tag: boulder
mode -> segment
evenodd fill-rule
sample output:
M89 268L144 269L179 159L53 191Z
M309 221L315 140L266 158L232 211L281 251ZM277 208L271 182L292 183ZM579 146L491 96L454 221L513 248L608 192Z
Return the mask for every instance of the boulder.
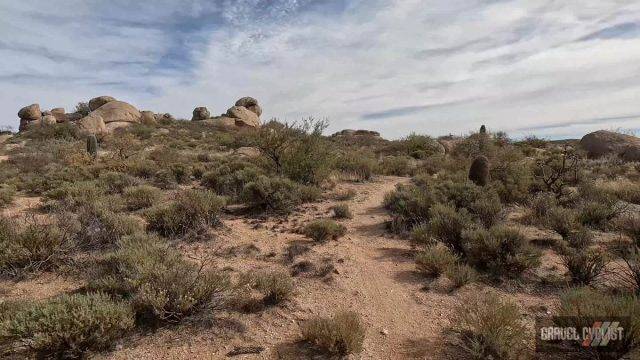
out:
M65 119L68 121L74 122L79 120L83 118L84 116L80 113L75 112L73 113L69 113L65 114Z
M55 108L51 110L51 115L53 115L58 123L66 122L67 120L67 116L66 116L64 108Z
M241 127L260 127L260 120L256 114L248 109L242 106L234 106L227 110L224 116L236 119L236 126Z
M239 119L232 118L225 116L219 116L217 117L212 118L208 119L202 121L206 123L213 126L218 128L230 130L237 130L238 128L235 121Z
M637 153L640 146L640 138L634 136L603 130L599 130L585 135L580 141L580 146L586 151L588 156L592 158L596 158L609 155L614 155L629 159L633 158L633 153ZM626 160L630 162L634 160Z
M361 130L345 129L334 134L331 136L336 137L350 137L354 136L363 137L380 137L380 133L375 131L367 130Z
M194 121L198 121L205 120L209 118L210 118L210 114L209 110L205 107L196 107L193 111L192 119L190 120Z
M39 104L32 104L27 106L26 106L19 110L18 115L19 118L33 121L34 120L39 120L42 116L42 115Z
M104 105L110 102L115 101L116 101L116 99L110 96L101 96L93 98L89 102L89 108L92 112Z
M112 122L118 122L141 123L142 119L141 113L133 106L125 102L119 101L110 101L91 113L86 117L98 116L102 118L105 124Z
M151 111L142 111L141 114L141 123L147 125L153 125L157 124L156 117L156 115Z
M80 130L87 133L92 134L99 134L107 132L106 124L101 116L86 116L76 121L77 125Z
M161 114L157 113L159 114L155 114L155 118L156 122L165 121L174 121L175 119L172 115L168 113Z
M262 110L258 102L255 98L249 97L244 97L235 102L235 106L241 106L246 108L254 113L259 117L261 116L262 112Z
M125 128L130 126L133 124L130 122L126 122L118 121L116 122L110 122L105 124L107 133L113 133L116 129Z

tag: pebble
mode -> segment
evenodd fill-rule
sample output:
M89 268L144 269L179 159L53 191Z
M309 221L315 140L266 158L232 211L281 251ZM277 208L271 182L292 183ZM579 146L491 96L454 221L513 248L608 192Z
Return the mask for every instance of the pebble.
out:
M389 333L387 329L382 329L380 332L381 334L386 336Z

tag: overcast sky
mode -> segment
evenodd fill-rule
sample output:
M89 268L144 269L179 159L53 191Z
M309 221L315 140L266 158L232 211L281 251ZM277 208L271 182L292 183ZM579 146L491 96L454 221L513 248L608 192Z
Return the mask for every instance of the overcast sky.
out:
M435 135L467 133L485 123L491 130L503 130L514 136L534 134L550 138L577 137L596 129L640 129L640 2L636 0L531 0L525 1L475 0L173 0L0 0L0 125L18 127L18 108L38 101L43 109L63 106L69 111L78 103L99 95L111 95L145 110L173 113L176 117L190 118L194 106L207 106L213 114L223 113L241 96L256 96L264 108L263 121L272 117L290 121L309 116L329 119L332 131L347 128L362 128L380 131L385 137L395 138L414 132Z

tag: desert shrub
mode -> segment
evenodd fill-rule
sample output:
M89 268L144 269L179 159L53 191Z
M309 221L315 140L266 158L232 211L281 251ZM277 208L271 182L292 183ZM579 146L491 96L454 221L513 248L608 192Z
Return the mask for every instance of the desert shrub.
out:
M361 182L370 180L377 169L377 160L371 155L366 153L354 152L348 152L337 157L335 167L345 175L347 179L354 181L359 181Z
M531 202L530 208L531 208L533 217L537 222L542 223L548 211L553 208L557 207L557 201L553 194L544 192L546 193L539 193L534 196Z
M151 179L156 173L159 169L156 163L152 160L144 159L132 158L134 159L127 159L123 164L126 172L131 175L139 177L146 179Z
M351 219L353 216L347 204L340 204L332 207L332 210L334 214L334 218L341 219Z
M169 189L173 189L177 187L177 183L175 177L173 173L170 169L160 168L153 176L152 183L156 186L162 189L168 190Z
M406 148L406 154L416 159L424 159L430 156L435 155L441 153L443 149L442 145L438 143L435 139L425 135L420 135L413 133L406 137L401 140L401 144Z
M467 261L478 270L485 271L496 277L507 277L516 278L525 271L538 265L540 261L540 254L531 247L522 233L515 229L500 225L495 226L488 230L482 228L466 231L463 235L465 243L465 251Z
M431 245L424 250L419 252L416 256L416 266L419 272L420 272L427 276L436 277L444 273L448 268L452 266L457 262L458 258L455 254L452 253L450 249L444 246L436 245Z
M324 242L330 240L335 240L345 235L346 231L346 227L344 225L336 223L335 221L327 219L321 219L313 221L305 226L303 230L304 235L318 242Z
M69 209L76 209L89 204L94 204L102 202L106 195L104 189L92 181L84 181L82 182L66 183L58 188L49 191L45 194L45 198L59 201L59 206Z
M205 227L216 225L220 222L219 217L219 212L225 204L224 199L207 190L202 190L191 189L182 191L176 195L176 199L165 206L159 206L151 209L147 212L148 226L150 230L158 232L161 236L182 236L193 230Z
M499 198L496 197L487 196L477 200L470 205L469 210L472 214L476 216L485 227L490 227L494 225L501 219L501 215L503 208Z
M239 199L245 186L249 183L257 180L262 173L262 171L254 165L246 162L233 162L229 164L224 164L214 169L204 173L200 182L206 187L214 190L217 194L227 196L234 201Z
M462 235L465 230L470 228L473 224L471 217L465 209L459 211L449 205L437 204L431 208L430 215L430 219L428 223L429 231L435 239L441 242L456 253L461 255L465 253L464 241Z
M392 217L391 227L393 231L398 232L408 231L416 225L422 223L428 222L430 215L429 211L436 201L435 196L432 192L426 189L412 184L406 185L401 184L396 186L395 190L389 193L385 194L383 205L390 213Z
M533 172L526 162L508 162L506 163L497 163L492 167L491 172L492 185L496 190L501 200L505 203L522 203L528 200L530 191L533 181Z
M16 192L16 191L15 187L6 185L2 185L1 187L0 185L0 208L3 208L13 203Z
M279 304L291 298L294 293L294 283L292 277L286 272L278 271L270 272L265 271L261 272L251 272L243 274L239 280L239 285L259 292L262 297L258 300L261 305L270 306ZM248 307L255 308L257 304L252 304L253 299L243 301L242 305L246 310Z
M581 204L578 210L578 220L584 225L602 230L606 230L614 218L620 214L621 210L617 205L615 200L611 199L608 201L602 199L598 201L586 201Z
M624 265L615 275L615 280L622 286L632 289L638 295L640 295L640 217L636 215L629 215L619 220L617 226L621 232L627 235L629 239L620 238L611 245L612 253L622 259Z
M560 295L560 306L553 321L559 326L571 326L579 329L593 326L594 320L607 320L615 318L620 321L619 326L624 329L621 340L611 341L606 348L592 347L588 349L581 348L586 351L600 352L602 350L607 353L608 358L621 358L640 343L640 302L636 296L606 294L587 288L579 288L570 290ZM595 354L595 358L601 358ZM580 343L576 343L577 348Z
M570 147L565 147L561 150L551 151L548 155L541 159L537 160L533 172L535 178L547 192L552 192L558 199L564 194L564 190L568 185L577 183L580 166L580 157Z
M14 351L14 355L25 348L40 358L82 358L89 351L99 351L111 348L116 340L120 338L133 327L134 320L132 312L128 304L112 302L108 296L99 293L84 295L79 294L69 295L64 295L42 302L23 304L16 307L7 307L7 311L0 312L0 345L5 344L10 351Z
M462 350L470 357L474 359L519 359L528 351L529 333L517 304L505 299L501 299L495 292L467 297L456 307L452 323L454 332L460 337Z
M589 285L597 279L602 274L606 267L607 261L605 253L599 250L591 248L587 249L586 248L576 249L568 246L563 249L561 257L564 265L567 269L571 278L572 283L579 285Z
M71 123L66 122L47 126L41 126L35 127L29 131L22 134L25 137L34 140L49 140L53 139L67 141L72 141L81 138L81 134L78 130L78 127Z
M33 218L24 219L28 222L24 227L20 228L6 218L0 218L0 272L15 276L25 273L51 269L64 261L71 250L73 244L71 234L64 228L59 226L55 223L42 223Z
M568 245L573 248L578 250L587 248L594 243L593 235L586 229L580 229L580 230L573 232L565 239Z
M107 193L113 194L118 193L122 193L125 188L138 185L140 184L140 181L136 178L128 174L112 171L107 172L99 174L98 182L102 188L106 189Z
M460 263L455 263L446 268L444 273L447 278L452 282L454 288L459 288L467 284L475 282L478 278L478 274L473 268L466 264Z
M162 191L159 189L149 185L140 185L125 188L123 192L123 196L125 204L128 210L132 210L133 211L150 207L154 205L162 196Z
M89 204L77 210L77 217L80 227L76 234L76 238L79 244L89 248L114 245L122 238L126 236L135 234L142 231L142 225L138 220L128 215L110 210L103 207L99 204Z
M348 311L346 312L338 312L333 317L329 318L316 317L309 320L302 326L302 333L303 339L312 343L328 352L344 355L361 352L366 332L364 324L357 313Z
M403 176L411 175L414 169L413 169L409 158L404 156L389 156L382 158L378 166L380 173L384 175Z
M75 112L80 114L84 116L88 115L91 111L91 110L88 103L86 102L80 102L76 105Z
M572 209L556 206L547 210L547 212L542 219L544 226L555 231L564 238L567 238L572 232L580 227L578 221L576 212Z
M418 244L427 245L432 245L436 243L436 241L433 237L429 229L428 223L422 223L414 226L411 230L410 235L410 239L414 242Z
M122 240L118 249L99 260L94 267L88 289L101 291L130 301L139 322L154 324L160 322L175 322L216 301L220 301L230 288L229 276L213 270L209 271L198 265L184 259L180 253L170 248L158 238L140 234Z
M612 190L612 193L616 195L620 199L629 203L638 204L640 205L640 184L637 182L630 181L628 182L620 182L616 188Z
M475 133L456 143L452 150L452 154L457 157L470 158L480 155L484 155L490 158L492 157L496 150L496 145L492 142L489 134L485 134Z
M316 187L300 185L288 179L277 177L270 178L266 176L260 176L255 180L245 185L241 197L243 201L253 209L263 211L272 211L278 213L289 213L297 206L305 202L312 201L320 195Z

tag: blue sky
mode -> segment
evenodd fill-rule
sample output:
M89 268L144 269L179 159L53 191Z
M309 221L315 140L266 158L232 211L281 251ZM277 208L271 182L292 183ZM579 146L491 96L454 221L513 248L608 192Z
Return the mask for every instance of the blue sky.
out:
M347 128L362 128L380 131L385 137L395 138L414 132L435 135L464 134L485 124L491 129L507 131L512 137L533 134L550 138L577 137L596 129L640 129L640 2L617 0L558 1L552 0L436 0L210 0L155 1L101 0L0 0L0 121L0 125L18 127L18 108L38 101L44 109L62 106L70 111L76 103L100 95L111 95L143 109L169 113L188 119L195 106L207 106L213 114L222 113L240 97L255 96L264 107L263 120L273 117L290 121L309 116L330 119L331 131Z

